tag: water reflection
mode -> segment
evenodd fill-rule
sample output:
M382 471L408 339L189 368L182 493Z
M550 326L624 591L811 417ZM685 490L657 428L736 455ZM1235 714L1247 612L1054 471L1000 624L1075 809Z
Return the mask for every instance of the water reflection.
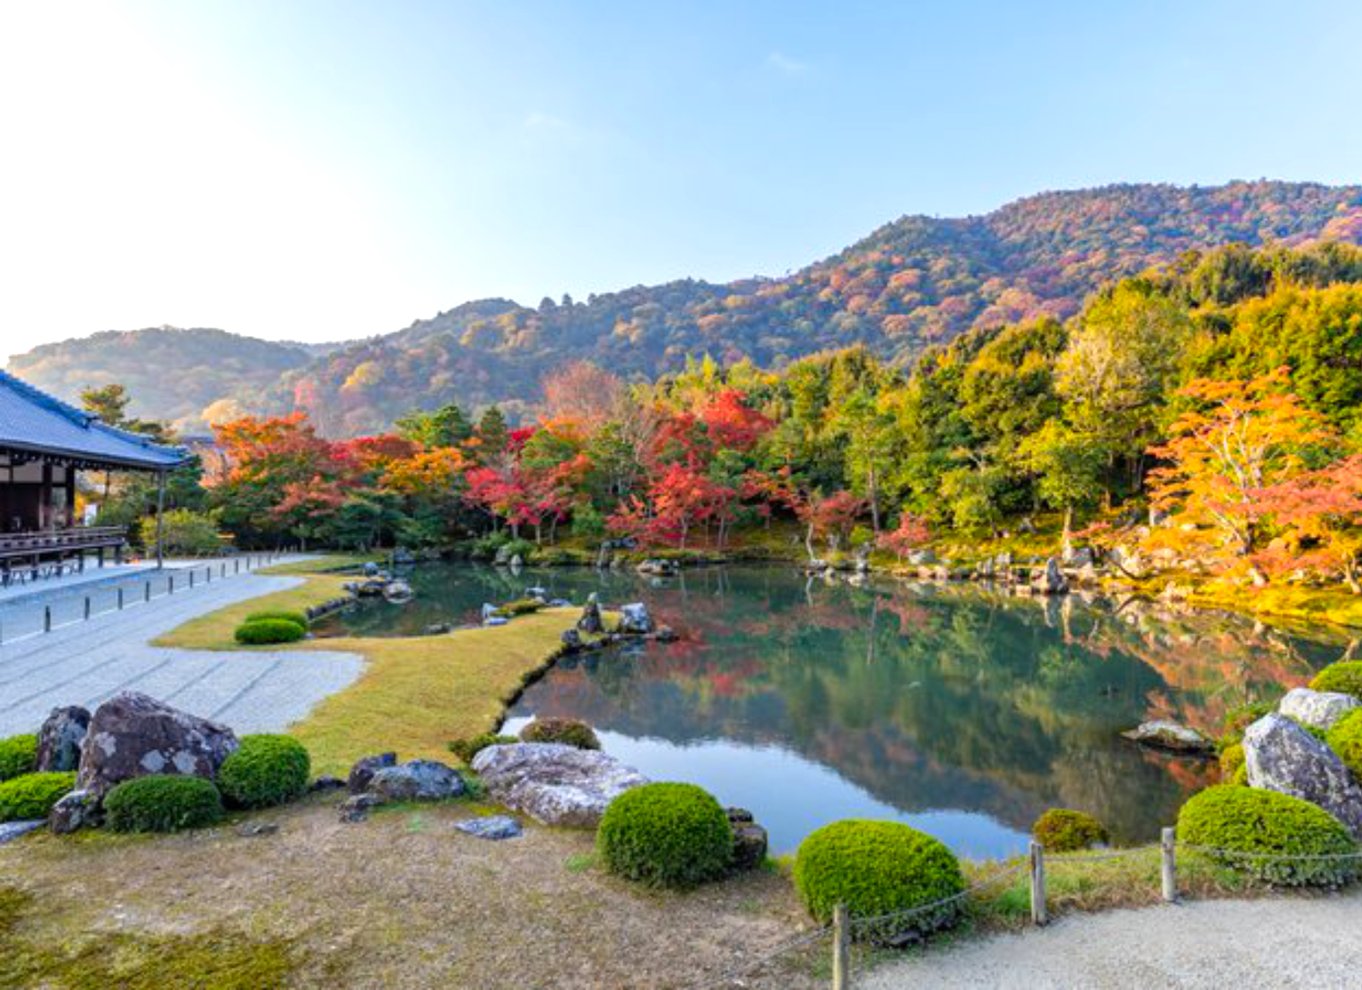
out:
M978 589L885 584L859 588L813 582L786 568L717 568L658 583L629 574L574 570L513 575L488 568L438 567L417 571L418 602L403 609L374 604L335 621L350 632L411 634L434 622L470 621L482 600L503 600L536 583L577 602L594 589L608 602L640 598L683 636L677 643L613 652L565 662L527 692L513 713L581 717L598 728L608 749L657 779L693 779L726 801L750 807L771 831L776 850L791 850L814 826L847 816L894 817L926 829L971 856L1001 855L1021 849L1029 822L1049 805L1081 808L1100 816L1123 842L1154 838L1189 790L1207 782L1208 765L1160 758L1120 740L1116 732L1157 714L1212 728L1228 708L1281 685L1299 683L1343 650L1326 636L1305 637L1223 614L1181 612L1143 602L1015 599Z

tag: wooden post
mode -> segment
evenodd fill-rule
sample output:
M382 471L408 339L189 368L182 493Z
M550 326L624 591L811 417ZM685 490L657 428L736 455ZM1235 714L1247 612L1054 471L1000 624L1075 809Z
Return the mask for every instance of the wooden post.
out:
M1176 866L1175 859L1176 832L1173 827L1164 827L1161 833L1162 887L1162 899L1168 903L1175 903L1177 899Z
M124 589L120 586L117 590L117 606L118 610L124 610Z
M51 632L52 626L52 618L51 605L44 606L44 633Z
M1030 877L1031 911L1033 923L1039 926L1047 924L1046 890L1043 847L1038 843L1033 841L1030 845Z
M145 582L144 601L148 603L151 601L152 594L151 593L151 582L149 580Z
M849 990L850 982L850 936L848 910L844 904L840 903L834 906L833 921L833 937L832 986L833 990Z
M175 586L173 573L172 575L168 575L168 588L167 592L169 595L173 595Z
M87 622L91 617L91 598L87 595L84 599L84 618Z
M191 568L188 572L188 584L190 589L194 588L195 582L194 572Z
M206 583L211 583L212 579L212 573L211 564L205 568L205 579Z

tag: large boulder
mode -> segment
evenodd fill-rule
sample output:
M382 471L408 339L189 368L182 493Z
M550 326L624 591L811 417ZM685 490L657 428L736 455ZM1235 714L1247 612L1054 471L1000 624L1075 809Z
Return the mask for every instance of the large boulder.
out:
M1337 754L1299 725L1280 714L1270 713L1247 728L1243 741L1249 786L1276 791L1314 803L1340 820L1356 838L1362 838L1362 789Z
M590 634L598 634L604 631L604 627L598 597L594 592L589 595L582 614L577 623L577 630Z
M1069 583L1061 568L1060 562L1057 558L1051 557L1046 562L1044 570L1036 576L1032 582L1032 587L1037 591L1043 594L1065 594L1069 589Z
M621 605L619 631L626 634L648 634L654 630L654 623L647 607L643 602Z
M399 766L384 767L374 773L368 783L367 792L378 796L387 801L435 801L461 796L465 790L464 781L456 771L440 762L424 760L413 760Z
M638 771L597 750L584 750L556 743L523 743L486 747L473 758L472 768L481 778L495 801L548 825L595 827L612 800L624 791L648 782Z
M82 745L76 789L88 791L100 799L119 782L150 774L198 776L212 781L225 759L238 748L238 740L230 728L180 710L139 692L122 692L99 706L94 713Z
M90 711L78 706L54 708L39 729L37 749L37 772L68 772L77 770L80 761L81 745L86 735L91 719Z
M379 770L397 766L396 752L388 752L361 758L353 764L347 778L347 786L350 794L360 794L366 791L372 778Z
M1201 754L1210 754L1214 749L1214 742L1199 731L1170 720L1158 719L1143 723L1134 729L1120 733L1126 738L1145 745L1178 753Z
M1280 701L1278 708L1280 714L1300 724L1327 731L1348 712L1362 704L1357 698L1347 694L1335 692L1319 692L1304 687L1291 690Z

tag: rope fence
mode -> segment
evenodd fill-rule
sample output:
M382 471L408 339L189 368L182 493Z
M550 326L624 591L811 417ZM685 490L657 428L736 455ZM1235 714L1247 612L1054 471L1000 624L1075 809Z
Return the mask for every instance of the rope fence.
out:
M852 990L854 979L888 957L888 951L914 943L950 921L964 904L986 891L1027 874L1030 899L1030 921L1039 927L1048 923L1046 880L1048 867L1070 864L1089 864L1157 855L1160 862L1160 891L1162 902L1175 903L1179 898L1177 875L1178 853L1202 855L1228 863L1240 862L1313 864L1362 862L1362 849L1347 853L1303 854L1243 851L1178 842L1174 828L1163 828L1158 845L1106 850L1095 853L1047 854L1040 844L1032 842L1027 856L956 893L909 909L868 916L851 916L843 904L835 907L832 923L784 942L731 970L693 985L693 990L754 987L746 981L779 960L827 939L831 953L829 972L832 990Z
M15 643L71 627L101 616L124 611L244 573L249 573L272 564L287 554L279 552L244 554L186 568L167 568L148 575L99 581L82 594L78 586L53 586L54 600L39 604L22 598L0 603L0 645Z

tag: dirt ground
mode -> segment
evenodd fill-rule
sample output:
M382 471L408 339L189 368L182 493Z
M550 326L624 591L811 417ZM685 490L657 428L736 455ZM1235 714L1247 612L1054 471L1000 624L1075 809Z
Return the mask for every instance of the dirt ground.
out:
M153 937L225 930L253 938L290 940L296 962L287 984L300 987L637 988L679 988L705 985L792 990L822 986L823 954L788 955L783 963L734 981L723 978L810 927L785 878L764 870L685 894L656 894L606 876L593 862L593 833L528 826L523 837L498 843L466 836L451 826L473 810L465 803L383 810L361 824L340 824L333 797L314 797L287 809L254 815L211 830L164 837L126 837L95 833L67 840L40 834L0 848L0 879L33 897L10 936L36 944L72 943L119 933ZM278 823L277 833L255 836L241 835L239 821Z

